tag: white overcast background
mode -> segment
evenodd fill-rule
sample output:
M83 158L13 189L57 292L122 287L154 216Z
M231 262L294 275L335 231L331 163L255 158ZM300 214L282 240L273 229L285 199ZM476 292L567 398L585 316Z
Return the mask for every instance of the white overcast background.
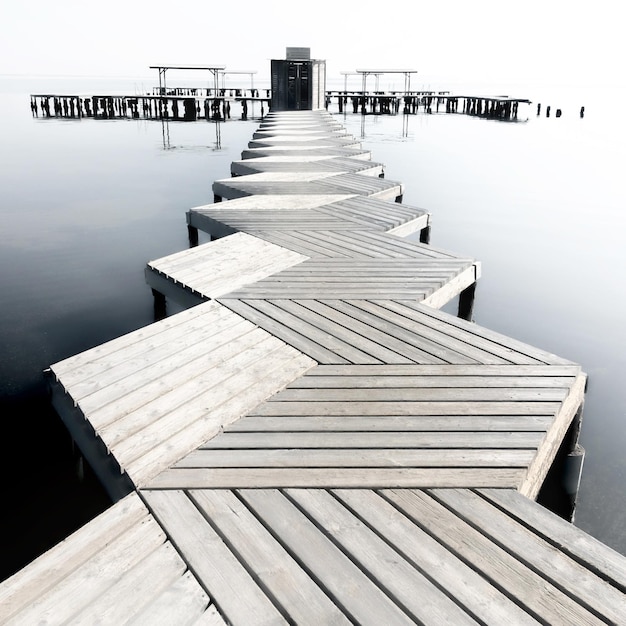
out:
M436 80L593 85L597 86L623 84L626 55L623 14L618 1L534 0L508 3L502 0L395 1L340 1L235 0L231 2L139 0L88 2L76 0L4 0L0 5L0 75L63 76L142 78L156 75L148 66L162 64L227 65L227 71L258 71L259 81L268 78L270 58L284 58L287 46L310 47L312 58L326 59L328 78L340 78L340 72L361 69L409 69L419 71L415 82Z

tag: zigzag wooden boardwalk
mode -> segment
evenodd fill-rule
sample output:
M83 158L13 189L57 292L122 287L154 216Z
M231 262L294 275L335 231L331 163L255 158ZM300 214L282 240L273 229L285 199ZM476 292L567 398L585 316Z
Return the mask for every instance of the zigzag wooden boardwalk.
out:
M231 170L235 177L215 182L214 194L231 200L190 210L187 217L191 232L201 229L218 239L147 264L146 279L154 291L193 307L50 367L53 401L117 504L0 586L1 623L326 624L601 624L626 622L626 559L533 502L566 433L582 409L586 377L577 364L438 310L445 302L470 295L480 270L477 261L427 245L430 217L426 211L399 204L403 185L379 177L382 169L325 111L271 114ZM398 236L422 231L421 244Z

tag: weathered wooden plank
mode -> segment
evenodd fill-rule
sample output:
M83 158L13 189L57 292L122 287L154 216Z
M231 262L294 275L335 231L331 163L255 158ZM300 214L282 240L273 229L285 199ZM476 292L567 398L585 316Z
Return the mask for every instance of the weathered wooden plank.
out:
M421 490L395 490L383 490L381 494L452 553L459 557L494 586L502 591L541 622L549 624L598 624L603 622L556 586L545 580L540 572L530 568L505 549L483 534L481 528L475 528L454 510L450 510Z
M340 250L335 247L325 245L325 242L313 237L312 232L305 233L298 231L281 232L280 230L273 230L268 227L259 231L255 231L255 235L282 246L310 257L314 257L353 258L346 250Z
M468 613L484 623L536 624L535 619L493 585L385 500L370 490L337 490L333 492L338 499L395 549L397 553L427 575L437 586L448 594ZM432 605L429 600L423 608L427 612L417 616L425 623L439 623L452 617L459 610L456 606L452 609L444 604L441 608ZM351 530L344 537L353 544L359 539ZM424 598L420 597L418 601L422 602Z
M245 449L216 450L200 449L192 452L176 464L175 468L262 467L334 467L456 467L527 467L535 454L535 450L525 449L381 449L344 448L334 449Z
M308 313L305 309L288 300L284 300L268 302L261 300L248 300L241 301L265 315L257 319L256 324L269 331L265 324L267 318L277 322L305 337L307 341L293 345L298 349L311 356L319 354L318 346L322 346L348 362L381 363L381 360L370 354L352 343L353 336L339 326L312 313ZM277 336L286 341L289 340L277 329ZM236 307L235 310L245 316L247 311ZM222 304L231 307L231 300L225 299ZM340 331L337 335L332 335L332 330ZM336 363L337 359L333 358L332 362Z
M188 329L187 333L156 346L151 342L134 350L118 353L115 360L105 359L93 364L89 371L81 370L79 379L64 376L61 381L72 396L86 411L93 411L131 390L162 376L186 363L210 354L212 349L227 349L223 337L229 337L230 341L255 331L254 325L239 316L231 315L209 320L205 320L201 327Z
M478 375L474 374L458 375L454 373L438 375L434 373L421 375L408 373L404 375L397 374L387 375L383 374L379 375L363 373L363 375L351 375L347 371L345 375L326 375L322 373L313 376L311 372L306 376L294 381L288 389L356 389L441 388L460 388L483 389L509 388L514 389L524 388L541 389L569 389L575 381L575 376L568 376L550 375L547 369L544 375L508 375L504 374Z
M406 346L405 350L416 349L413 358L415 362L420 364L437 363L469 364L479 362L490 364L505 363L504 359L475 346L456 338L451 338L445 332L445 326L441 331L437 332L413 319L400 316L370 301L360 300L338 301L322 301L328 305L348 313L355 318L383 330L391 337L399 341ZM394 301L386 301L392 305Z
M492 380L506 380L511 377L536 377L540 380L556 377L567 377L573 381L580 372L580 366L575 364L563 365L548 365L544 364L526 365L503 364L491 365L473 363L475 364L443 364L381 365L361 365L357 364L341 365L321 364L308 372L306 377L301 378L303 383L317 376L341 377L337 379L366 376L378 378L382 380L393 377L418 376L422 379L431 376L457 376L461 377L485 376Z
M406 347L385 333L378 330L375 326L364 323L345 314L338 307L334 308L316 301L303 301L277 300L273 302L284 309L299 315L308 323L315 326L327 334L337 337L359 349L363 354L370 355L370 359L359 355L351 357L359 362L379 362L401 364L407 364L412 362L412 356L406 356L402 353Z
M553 463L562 442L577 412L581 410L584 398L586 382L586 375L580 374L571 388L567 397L556 414L554 422L549 429L536 457L530 467L524 483L520 487L521 493L533 499L537 496Z
M47 594L59 583L91 559L95 557L100 550L146 520L150 514L136 494L130 494L102 513L90 523L79 529L67 538L36 559L26 567L0 584L0 622L4 623L22 610L27 608L39 598Z
M320 387L309 389L286 389L275 396L271 401L292 402L310 402L322 399L326 402L358 402L429 401L442 402L453 401L457 402L461 401L526 402L540 401L549 402L562 402L567 396L569 392L568 388L478 387L451 387L399 387L369 388L330 388Z
M542 415L555 416L561 405L557 402L509 402L505 401L497 402L456 402L452 401L442 402L381 401L341 403L321 401L307 403L293 402L269 402L259 407L253 414L260 415L323 415L342 416L352 415L371 416L394 415L401 416L434 415L474 415L478 416L501 415Z
M223 304L234 311L290 345L308 355L315 360L328 363L348 363L349 361L324 346L322 337L320 343L296 330L302 328L298 319L282 311L276 311L276 317L272 317L272 309L261 310L255 307L265 308L261 302L246 302L235 299L224 299Z
M406 301L402 303L406 307L422 313L433 320L443 321L448 325L475 335L475 341L479 339L486 339L494 344L500 344L521 355L526 355L534 361L548 364L559 365L572 365L572 362L568 360L512 338L508 337L496 332L458 318L448 315L443 312Z
M134 615L157 599L175 582L181 580L187 567L170 543L165 543L129 570L121 573L119 579L109 588L91 601L87 607L71 617L72 623L90 625L98 622L103 623L117 624L134 619ZM196 582L195 596L204 596L204 608L208 603L208 598ZM184 605L180 606L180 617ZM177 623L183 623L179 617Z
M429 316L423 316L419 314L431 308L424 306L418 310L409 306L410 302L405 300L401 302L389 301L349 301L350 305L361 309L368 314L376 314L387 320L391 321L403 329L411 331L422 340L427 341L446 350L449 355L449 361L454 363L455 355L465 356L486 364L511 363L520 365L539 363L538 360L512 350L508 345L485 340L474 332L471 326L476 326L468 322L468 328L458 328L457 319L450 315L435 320ZM504 342L505 338L501 336L500 341Z
M447 595L444 587L434 584L427 574L413 562L382 538L340 502L327 492L322 490L287 490L287 495L321 527L329 531L334 541L364 570L401 606L406 610L417 623L458 624L472 624L476 621ZM363 495L362 489L354 492L353 500Z
M221 299L234 298L247 300L252 299L284 299L288 296L298 300L316 300L322 292L328 298L339 298L343 297L363 300L381 298L412 298L419 301L425 301L433 289L440 285L421 285L417 287L390 286L382 287L376 285L354 286L347 280L345 285L324 285L322 281L316 285L306 286L291 286L285 283L270 285L262 283L247 286L220 294ZM195 285L197 289L204 293L202 286Z
M274 350L280 349L281 345L276 340L260 329L255 329L233 338L227 343L210 352L201 367L196 363L196 369L192 366L190 376L186 376L180 381L175 370L173 384L169 384L166 376L162 386L158 377L153 384L147 385L138 391L145 393L132 394L128 401L114 404L107 425L102 427L101 435L110 447L116 447L119 442L152 425L180 407L192 404L195 400L213 392L219 393L220 385L235 375L242 369ZM160 434L164 436L168 431L163 429ZM118 455L123 451L118 449Z
M442 282L438 289L432 291L421 301L423 305L438 309L441 308L458 296L465 290L473 285L475 285L480 274L480 265L476 263L462 271L448 280Z
M213 342L200 340L184 350L180 348L171 357L148 363L140 371L120 376L119 380L79 400L80 407L98 432L129 413L162 396L179 386L208 373L220 359L226 359L236 354L236 350L249 335L258 332L249 326L238 323L224 330ZM74 390L69 388L73 395Z
M132 621L134 626L152 626L157 623L176 624L199 624L199 620L203 620L203 624L217 626L226 626L213 605L207 607L209 599L206 593L190 572L186 572L183 576L179 577L170 587L165 590L153 601L142 610L139 614L133 615Z
M29 602L13 619L15 624L26 624L52 622L61 623L72 618L75 613L88 605L114 585L122 574L131 569L165 542L165 536L158 524L150 517L146 517L144 521L129 528L106 545L100 546L90 559L84 561L72 570L62 579L54 578L54 584L44 593L40 593Z
M355 623L373 626L414 623L410 616L399 607L396 602L333 543L328 536L324 533L279 492L275 490L241 490L240 496L281 542L292 555L317 581L319 586L329 594L346 615Z
M98 369L104 358L117 352L122 352L127 355L129 349L141 352L171 340L180 335L184 335L192 327L203 328L207 326L203 317L207 315L213 316L228 315L227 311L221 311L219 306L214 303L208 303L187 310L180 313L117 338L56 363L50 367L57 379L63 378L69 380L67 377L78 368L81 368L81 373L75 375L78 380L91 375L96 372L88 369L92 363ZM151 344L152 339L156 342Z
M623 556L572 524L565 521L544 507L539 507L531 500L513 490L480 490L481 495L519 521L572 557L585 565L588 569L618 588L626 593L626 561Z
M272 535L233 493L227 490L206 490L190 491L189 496L216 528L231 550L249 571L253 572L265 593L270 596L291 623L302 624L313 620L321 624L350 624L348 619Z
M199 246L186 253L182 259L176 255L150 262L147 268L165 275L175 282L182 283L206 296L215 297L247 284L255 282L309 258L245 233L236 233Z
M193 626L228 626L222 617L217 610L214 605L211 605L197 620L193 621ZM147 626L151 625L149 622Z
M283 416L261 415L246 415L229 426L228 432L260 432L335 431L339 432L374 431L378 432L393 431L526 431L547 431L553 422L553 417L546 415L509 415L505 416L457 415L434 416L430 415L408 416L395 416L391 415L373 416L291 415Z
M524 448L529 449L536 448L543 440L545 433L541 432L417 432L342 432L247 433L226 432L200 446L207 449L254 448L420 448L436 448L440 449L459 448Z
M227 379L216 389L200 394L194 402L172 410L161 419L152 422L131 438L121 442L114 450L121 449L125 458L130 459L127 469L129 475L138 486L178 460L208 438L213 436L224 426L237 419L282 388L294 378L303 374L315 364L310 359L285 346L271 353L259 354L257 360L238 363L245 368Z
M454 490L434 490L435 497L483 532L492 540L509 552L522 562L541 574L550 583L558 586L586 608L598 613L616 623L622 622L626 612L626 595L588 570L585 566L574 560L536 534L530 529L523 526L473 492Z
M285 624L285 620L251 574L238 559L189 498L182 491L144 491L143 495L152 512L165 528L192 571L219 608L221 613L228 622L236 624Z

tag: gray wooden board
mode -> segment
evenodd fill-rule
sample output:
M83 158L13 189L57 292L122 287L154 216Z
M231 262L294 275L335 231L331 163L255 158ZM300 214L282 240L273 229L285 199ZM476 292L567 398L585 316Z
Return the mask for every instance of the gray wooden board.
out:
M555 624L597 624L602 622L578 602L546 579L542 571L530 568L509 552L506 547L492 541L481 529L473 526L456 510L450 509L431 497L427 490L382 490L381 495L386 498L405 515L421 527L452 554L457 556L483 577L494 587L503 592L542 623ZM485 521L487 528L490 521Z
M330 134L320 137L309 135L277 135L268 135L267 137L254 139L248 142L248 147L253 148L303 146L311 146L324 148L329 147L333 148L347 146L360 148L362 143L350 136L339 136Z
M393 402L397 401L416 402L474 402L478 401L505 402L513 401L518 402L562 402L567 396L568 388L478 387L456 387L451 385L447 387L410 387L356 388L328 388L322 387L307 389L286 389L273 396L272 401L283 402L317 402L317 401L346 403L351 402Z
M365 301L361 300L344 303L351 306L374 319L378 318L404 331L403 340L426 342L427 348L452 363L476 361L486 364L511 363L520 365L547 362L541 360L539 352L526 346L522 352L517 349L523 347L520 343L471 323L462 324L458 318L445 313L434 316L430 307L417 307L412 301Z
M626 592L626 560L623 556L572 524L567 522L545 508L536 506L533 501L512 490L480 490L481 495L521 523L531 528L547 542L556 546L561 550L585 565L590 571L595 573L623 592Z
M466 611L484 623L499 623L532 624L535 620L511 599L438 542L389 503L370 490L337 490L332 493L347 510L342 516L347 516L347 511L356 516L375 533L384 538L400 557L406 560L421 571ZM357 543L361 538L347 523L341 537L352 549L357 556L362 550ZM423 621L437 622L446 618L446 609L442 617L430 604L425 608L427 613L419 616ZM313 492L288 491L300 501ZM319 516L327 516L324 510L320 509Z
M154 515L166 529L173 542L184 556L191 570L206 590L228 622L236 624L262 623L267 624L282 624L286 622L278 609L267 596L251 574L200 512L195 504L181 491L144 491L143 496Z
M354 346L350 337L345 332L340 336L331 336L326 328L320 328L302 319L298 310L287 306L280 308L265 300L242 301L234 299L223 299L224 305L246 317L252 312L256 323L310 357L322 362L347 362L381 363L380 360Z
M12 616L27 608L40 597L49 592L76 569L96 556L101 549L147 519L149 512L136 494L130 494L97 517L93 522L82 527L8 579L0 584L0 622L4 623Z
M271 342L250 346L239 356L222 363L214 369L213 374L206 379L196 378L189 386L182 385L162 399L113 425L110 430L121 439L113 448L116 457L126 461L129 475L137 484L173 463L198 445L209 436L213 436L223 425L233 421L312 366L311 361L288 350L273 337ZM138 430L137 421L141 426Z
M432 495L453 510L495 542L528 566L541 573L551 583L560 588L587 608L604 616L616 623L622 623L626 614L626 595L606 581L592 573L586 567L563 552L561 548L547 542L531 528L526 527L476 494L465 490L435 490Z
M473 619L457 604L458 600L450 598L444 585L436 585L422 568L417 567L413 560L398 552L393 544L380 536L377 530L356 515L344 503L323 490L287 490L286 495L291 499L322 528L331 529L333 540L382 587L419 623L473 623ZM367 493L359 490L346 498L352 505L359 497L367 499ZM498 608L494 601L494 614ZM375 513L370 511L370 518Z
M341 345L348 344L361 349L353 356L339 355L361 364L390 362L385 360L391 353L388 346L394 345L396 362L431 363L465 363L480 362L493 364L510 362L531 363L539 362L502 345L506 339L500 338L500 343L489 342L476 333L464 332L452 323L449 327L440 320L433 324L431 318L425 317L426 325L420 323L419 314L412 309L404 309L405 315L396 314L393 302L372 304L365 300L349 301L330 301L317 304L310 300L246 300L241 302L262 314L256 316L255 322L265 328L288 313L301 336L314 338L320 332L329 339L316 341L331 349L330 339L341 341ZM238 300L223 299L223 304L246 316L244 309L237 304ZM310 354L305 341L294 346L306 354ZM452 315L445 318L455 319Z
M382 200L369 196L359 196L336 202L336 194L330 194L328 204L318 204L317 208L306 205L299 209L295 208L280 207L280 197L276 199L276 209L269 206L256 206L250 203L248 207L239 206L241 202L218 203L190 210L191 213L211 218L238 229L261 229L264 225L273 229L293 228L298 223L307 224L307 228L322 229L326 224L326 230L349 227L354 229L354 224L359 224L363 227L388 230L421 218L426 226L429 215L426 211L397 203ZM429 252L436 249L424 247L422 251Z
M305 348L308 355L319 362L332 363L349 363L347 359L339 355L336 342L333 342L332 350L325 346L325 336L304 335L299 332L302 327L299 319L285 312L277 315L275 319L267 315L263 310L257 309L240 300L233 299L224 301L226 306L247 319L257 324L268 332L279 338L297 349Z
M257 282L290 266L304 261L308 258L245 233L237 233L194 248L182 255L180 253L151 262L148 267L166 277L175 284L179 284L205 297L215 297L251 283Z
M404 346L396 342L383 331L379 330L373 324L367 325L341 315L337 309L327 308L315 306L316 302L312 300L295 301L289 300L274 300L270 302L265 300L249 301L257 308L271 309L274 315L277 308L284 310L301 320L307 327L307 334L320 333L327 339L323 342L327 347L331 347L330 338L335 338L340 341L340 346L350 346L351 350L345 350L340 354L354 362L367 363L411 363L416 356L412 354L405 354Z
M451 431L424 431L378 432L374 431L332 432L256 432L252 433L240 432L225 432L201 445L203 449L250 449L340 448L439 449L506 449L532 449L539 446L544 436L544 432L524 431L487 431L483 432ZM339 408L335 412L342 413L343 409ZM320 411L327 407L317 407Z
M295 147L291 148L282 146L283 147L274 147L252 148L244 149L241 154L241 158L244 159L272 156L301 156L305 157L318 155L331 157L332 156L355 158L361 158L365 160L371 159L371 151L361 148L343 146L338 148L332 147Z
M306 233L298 231L293 231L267 230L254 231L255 235L282 246L310 257L314 257L351 258L352 256L345 250L340 250L326 245L316 237L312 236L312 232Z
M279 432L322 431L352 432L359 431L478 431L546 431L553 422L553 417L548 415L500 415L492 416L456 415L434 416L430 415L408 416L385 415L377 416L345 415L339 416L317 415L296 415L280 416L251 414L243 417L229 427L229 432L262 432L275 431Z
M187 333L187 324L194 324L203 325L202 316L212 314L215 304L208 303L207 305L200 305L125 335L53 364L51 367L56 377L65 376L93 363L97 364L104 358L119 351L125 351L131 346L136 345L138 350L143 350L152 339L169 341L170 335L175 342L175 337ZM80 380L83 375L79 374L76 379ZM85 371L84 378L91 374Z
M65 387L72 392L72 397L78 402L82 401L92 410L107 403L111 396L99 403L95 394L113 385L109 392L115 396L124 394L127 378L133 375L145 382L165 371L179 367L184 360L193 360L197 357L210 351L211 344L219 347L222 343L219 335L230 332L240 337L255 330L250 323L235 316L223 315L219 309L214 309L215 315L204 315L202 319L194 318L188 323L176 329L176 333L165 331L165 337L160 336L143 341L136 341L125 349L117 351L86 363L81 367L59 376ZM158 365L158 368L147 368L147 365Z
M415 242L408 242L396 236L364 229L352 229L349 233L344 233L340 230L326 231L321 230L307 231L296 230L290 233L277 233L272 229L268 228L255 233L256 236L271 239L278 234L288 242L291 238L301 241L301 245L308 244L314 246L325 252L324 256L348 256L360 261L373 260L378 260L382 263L404 260L433 259L440 261L447 259L455 261L475 261L443 250ZM291 249L291 245L277 241L279 245ZM314 253L306 256L316 256Z
M458 275L472 266L471 260L460 259L455 262L448 260L443 264L435 260L426 262L409 259L399 259L394 262L387 262L377 269L364 264L359 261L349 262L339 259L332 263L319 264L315 261L301 263L296 267L288 268L244 287L228 292L228 297L247 299L251 298L278 299L285 297L292 299L366 299L400 299L408 298L420 300L446 286Z
M505 364L501 365L470 364L466 365L413 365L409 366L383 365L319 365L307 373L307 377L319 376L328 377L379 377L383 381L387 379L394 381L394 377L415 376L433 377L438 376L451 376L466 377L483 376L494 377L498 380L508 377L521 378L531 377L540 380L544 378L550 379L553 377L574 379L580 372L580 365L571 363L564 365L548 365L544 364L524 365ZM309 382L303 382L302 386L306 386ZM296 385L295 381L292 386Z
M385 625L414 623L414 619L400 606L396 598L375 577L371 577L360 567L324 532L290 500L276 490L242 490L240 494L243 500L275 535L292 554L310 573L350 618L353 622L365 625Z
M189 492L189 496L198 508L218 530L222 538L239 560L258 577L259 584L267 595L280 607L280 611L293 623L307 623L313 619L324 624L346 624L350 622L346 617L284 548L237 497L231 490L195 490Z
M199 449L192 452L176 464L174 468L205 468L236 467L243 468L278 467L293 468L300 467L332 468L358 467L527 467L536 453L530 449L457 449L443 450L423 448L404 449L360 448L347 447L343 448L295 449L290 448L278 449L246 448L242 449Z
M228 209L228 203L216 203L216 209L203 209L201 214L214 220L238 230L249 232L260 230L318 230L329 231L349 229L354 229L356 222L352 220L347 220L340 216L334 215L309 208L299 209ZM365 223L364 228L376 226ZM225 205L223 208L219 205Z
M240 176L229 179L215 181L212 188L215 195L227 199L253 195L272 194L279 195L283 194L298 195L333 193L345 193L392 198L402 195L403 189L401 184L390 180L358 174L338 174L336 175L309 181L249 180L252 176Z
M431 317L429 323L433 324L437 321L445 322L449 329L464 331L465 336L474 335L474 342L483 339L506 346L509 351L514 351L522 355L526 355L535 362L541 362L554 365L573 365L571 361L520 341L453 316L448 315L435 309L407 301L394 305L398 308L405 307L422 314L426 317L418 315L418 319L426 323L426 318Z
M107 447L136 484L176 461L217 431L222 425L235 419L314 365L313 361L215 302L202 306L202 315L182 315L187 323L159 326L169 340L155 343L153 333L144 339L143 331L135 331L139 338L116 345L117 350L90 353L84 365L69 369L59 378L70 395L76 393L79 406ZM172 341L172 330L181 341ZM179 330L188 331L179 336Z
M188 393L187 398L193 398L191 391L195 386L204 388L209 380L222 380L221 375L216 370L216 364L222 359L224 363L235 358L249 346L267 339L265 335L259 333L257 329L244 326L238 323L228 328L223 328L218 339L214 342L199 341L184 349L179 350L173 357L144 362L144 367L135 373L121 374L122 378L118 382L100 390L81 401L80 405L97 429L104 429L152 403L166 405L169 394L178 392L181 386L186 386L186 391L181 391L180 395ZM112 428L119 428L119 423ZM263 347L270 346L266 342Z
M51 622L60 623L71 620L76 613L90 604L118 583L121 576L137 567L165 542L165 534L153 518L148 517L141 523L134 525L105 545L101 545L96 553L89 559L82 562L62 579L54 578L55 583L47 592L38 594L15 618L15 623L27 624ZM175 572L168 572L172 577L183 573L184 565L178 558L151 564L157 568L174 568ZM153 592L149 587L142 590L151 597ZM140 603L140 595L138 591L137 602Z

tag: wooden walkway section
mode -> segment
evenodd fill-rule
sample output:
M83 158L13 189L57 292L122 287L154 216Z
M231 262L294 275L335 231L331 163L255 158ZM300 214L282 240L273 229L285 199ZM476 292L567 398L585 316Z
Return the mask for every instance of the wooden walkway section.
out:
M566 434L582 410L586 378L579 365L437 309L471 290L479 274L479 263L397 235L429 229L428 213L372 194L368 183L382 181L397 193L402 187L363 170L340 170L346 156L333 140L349 141L325 111L272 114L253 141L280 147L277 153L241 159L278 165L216 183L215 189L237 199L190 210L189 228L206 230L216 240L147 264L146 279L154 290L197 306L51 366L50 382L55 406L117 503L112 508L0 586L0 623L327 624L626 624L626 559L533 502ZM336 161L339 169L309 170L297 181L292 166L312 144L320 161Z

